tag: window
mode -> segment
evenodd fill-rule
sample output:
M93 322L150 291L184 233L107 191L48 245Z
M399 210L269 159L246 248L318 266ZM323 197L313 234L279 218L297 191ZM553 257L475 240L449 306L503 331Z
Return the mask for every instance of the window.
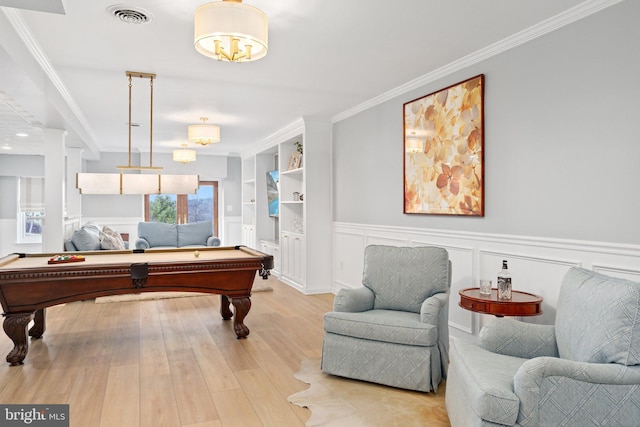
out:
M218 236L218 183L210 181L200 181L198 190L196 194L182 195L159 195L155 194L149 195L145 195L145 221L171 223L183 223L205 221L212 221L214 226L214 235Z
M17 241L20 243L41 243L45 216L44 199L44 178L28 177L18 177L18 195L17 232Z

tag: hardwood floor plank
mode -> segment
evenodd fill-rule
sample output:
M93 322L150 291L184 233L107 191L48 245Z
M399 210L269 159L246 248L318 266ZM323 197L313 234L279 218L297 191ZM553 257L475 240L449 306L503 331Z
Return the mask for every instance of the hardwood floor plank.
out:
M176 398L173 392L172 376L168 374L167 375L141 376L140 381L140 412L141 426L158 427L171 427L180 426L181 424ZM163 390L164 392L158 394L157 390Z
M109 370L99 426L102 427L119 427L125 425L137 426L140 425L140 391L139 364L119 365L111 366Z
M217 420L219 418L205 380L204 379L198 365L197 360L191 349L187 349L177 354L173 354L169 353L171 376L176 402L182 423L187 424L192 424L198 422Z
M110 367L110 356L103 356L86 358L88 362L83 367L79 368L77 373L66 403L70 403L70 420L73 420L73 425L82 426L99 426L104 403Z
M222 427L264 427L248 398L242 389L238 388L221 392L213 393L213 399L220 417Z
M291 407L291 406L278 392L262 370L253 370L243 371L235 373L248 399L264 427L280 427L285 426L289 427L304 426Z
M195 316L192 325L201 327L193 327L197 333L189 334L189 339L193 352L211 394L219 391L237 389L239 385L228 363L204 324L200 321L202 320L200 316Z

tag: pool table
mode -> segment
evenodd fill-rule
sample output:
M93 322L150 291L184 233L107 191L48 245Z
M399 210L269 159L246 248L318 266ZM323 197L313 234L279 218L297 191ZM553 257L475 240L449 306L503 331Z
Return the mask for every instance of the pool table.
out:
M200 292L221 294L221 317L226 320L233 318L234 332L238 338L245 338L250 333L243 321L251 306L250 296L256 272L266 279L273 264L273 256L242 246L230 247L214 247L82 252L64 253L59 255L74 255L80 259L73 262L55 261L56 254L12 254L0 259L0 302L4 311L3 329L15 345L5 359L12 365L22 364L28 352L27 334L35 339L41 338L45 330L45 308L53 305L104 296L133 293L165 291ZM27 332L27 327L32 319L35 323ZM231 303L235 309L235 316L230 307Z

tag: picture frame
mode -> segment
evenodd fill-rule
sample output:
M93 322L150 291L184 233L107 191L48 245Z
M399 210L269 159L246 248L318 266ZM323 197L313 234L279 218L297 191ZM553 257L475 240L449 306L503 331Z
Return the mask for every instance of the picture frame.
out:
M297 169L301 167L302 159L302 155L299 151L296 151L292 152L290 157L287 170L290 170Z
M403 141L404 202L403 213L408 214L452 215L484 217L484 74L476 76L403 104Z

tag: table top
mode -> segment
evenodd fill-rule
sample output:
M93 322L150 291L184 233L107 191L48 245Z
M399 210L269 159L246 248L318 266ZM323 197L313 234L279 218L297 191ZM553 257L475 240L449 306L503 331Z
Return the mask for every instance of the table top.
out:
M467 288L459 291L460 299L459 305L463 308L475 312L495 315L499 317L506 316L532 316L542 314L542 304L543 298L537 295L516 290L512 291L512 296L511 300L498 300L497 295L497 289L492 289L491 295L481 295L478 288Z
M263 258L266 254L241 246L231 247L175 248L165 249L148 249L141 252L137 250L113 251L63 252L57 254L49 253L27 254L13 254L0 258L0 271L36 268L68 268L73 267L82 268L83 266L96 265L143 263L169 263L215 261ZM85 261L79 262L56 264L48 264L48 260L57 255L81 255L85 257Z

